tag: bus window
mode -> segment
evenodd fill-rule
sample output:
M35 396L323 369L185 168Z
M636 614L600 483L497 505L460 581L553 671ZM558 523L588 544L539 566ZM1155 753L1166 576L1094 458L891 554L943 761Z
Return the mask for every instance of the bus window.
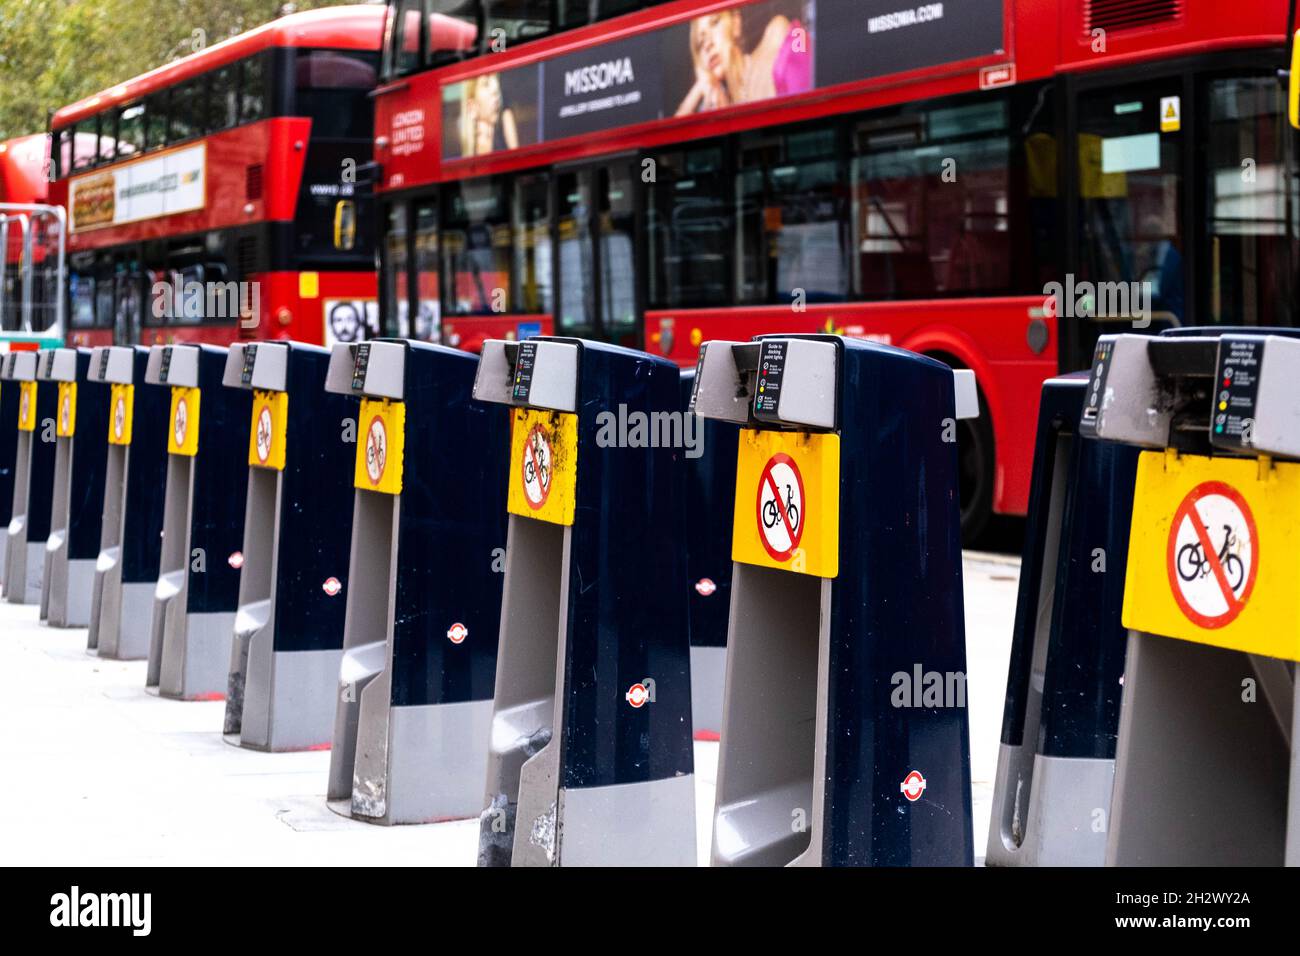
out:
M845 192L836 129L823 129L788 131L765 130L743 135L740 141L740 166L737 176L737 192L740 198L739 242L741 250L739 302L760 304L789 304L794 301L817 302L844 301L849 290L849 275L844 248Z
M72 128L73 136L73 170L79 170L87 168L93 165L97 150L97 121L95 117L78 123Z
M141 102L127 106L121 109L118 116L117 156L120 158L134 155L143 151L145 139L145 107Z
M635 194L630 168L623 162L600 167L598 178L600 186L598 227L600 238L600 293L602 326L605 334L622 345L621 337L633 333L639 322L636 305L635 284Z
M594 259L591 237L594 169L565 170L557 174L558 205L556 218L560 279L555 323L558 335L593 336L596 331L596 321Z
M267 84L265 60L261 53L244 59L240 63L240 100L239 123L248 123L263 119L267 114Z
M506 186L501 180L483 180L458 182L448 188L441 247L443 259L445 307L448 314L479 315L514 311L509 299L512 240Z
M1010 147L1007 98L998 98L869 118L858 125L852 172L853 274L856 293L864 299L901 299L1012 291Z
M166 144L168 124L168 95L166 90L147 98L145 102L145 148L149 150L160 148Z
M422 0L402 0L390 14L392 21L391 46L386 53L391 75L406 75L420 68Z
M373 108L371 99L366 95L376 82L376 54L344 51L314 50L299 54L295 68L296 113L312 118L312 139L369 139L373 134Z
M1203 317L1206 321L1236 325L1295 324L1291 276L1295 233L1288 220L1287 209L1297 206L1297 184L1284 159L1283 144L1291 134L1286 121L1282 90L1273 74L1208 80L1207 175L1207 249L1205 253L1209 272Z
M722 307L731 304L731 260L736 227L734 208L729 200L732 188L723 166L723 148L711 147L660 154L655 159L655 181L648 189L647 216L650 248L648 286L650 308Z
M560 0L556 5L556 29L568 29L596 22L655 5L664 0Z
M551 0L484 0L486 11L486 35L490 50L496 52L519 43L545 36L551 32L552 26Z
M397 202L388 208L386 218L387 225L381 250L381 278L383 285L383 299L387 313L385 317L386 334L404 338L411 336L409 319L410 307L410 266L408 252L408 238L407 219L409 210L406 202Z
M479 10L482 0L423 0L422 6L428 27L423 62L426 67L457 61L477 50Z
M1183 193L1181 123L1162 123L1162 111L1180 111L1181 80L1150 80L1134 86L1084 94L1079 97L1077 123L1079 251L1077 281L1106 284L1092 302L1066 303L1066 317L1091 318L1099 322L1131 323L1142 302L1149 301L1153 320L1165 324L1182 322L1185 312ZM1097 327L1079 341L1087 355Z
M53 139L54 145L51 152L55 173L55 179L65 178L71 171L72 153L72 145L75 128L69 127L56 132Z
M202 125L204 114L203 80L199 79L178 85L171 89L171 104L168 143L184 141L202 133Z
M513 250L512 279L514 286L513 296L519 311L534 313L549 313L552 308L552 247L550 235L550 198L549 179L544 175L520 175L514 183L515 193L513 208Z
M97 327L112 328L116 304L114 283L115 273L113 258L110 253L102 252L96 255L95 266L94 323Z
M232 63L208 74L208 113L205 126L208 132L215 132L238 125L238 67Z
M414 204L415 233L414 254L416 314L413 332L415 338L435 342L441 341L441 313L439 267L439 241L437 205L435 200L424 200Z
M121 259L116 268L113 319L114 341L118 343L129 343L137 341L144 301L143 276L140 270L138 259L128 254Z
M115 158L116 148L116 111L110 110L102 113L97 117L98 125L98 143L96 160L97 164L112 162Z
M69 257L68 283L70 304L70 323L73 328L87 329L95 327L95 286L94 253L78 253Z

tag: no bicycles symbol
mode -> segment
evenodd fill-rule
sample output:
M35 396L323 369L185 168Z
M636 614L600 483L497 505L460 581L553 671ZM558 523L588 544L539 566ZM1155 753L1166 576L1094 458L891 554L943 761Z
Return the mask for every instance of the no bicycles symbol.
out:
M270 456L273 443L273 422L270 407L263 405L259 411L256 432L256 452L259 462L266 464Z
M1224 482L1208 481L1193 488L1178 507L1171 526L1167 555L1169 580L1176 603L1189 620L1204 628L1213 629L1227 626L1240 614L1249 598L1256 579L1259 561L1257 529L1250 507L1238 491Z
M553 458L551 444L546 431L541 425L535 425L525 440L522 476L525 498L530 508L537 511L545 505L550 493L553 464Z
M760 540L768 554L777 561L785 561L790 559L800 542L805 522L804 505L805 497L802 476L796 462L786 453L776 453L768 461L762 471L757 492L757 517Z
M385 471L388 448L388 443L385 425L381 417L377 415L372 418L367 430L365 453L365 465L368 479L374 485L379 485Z

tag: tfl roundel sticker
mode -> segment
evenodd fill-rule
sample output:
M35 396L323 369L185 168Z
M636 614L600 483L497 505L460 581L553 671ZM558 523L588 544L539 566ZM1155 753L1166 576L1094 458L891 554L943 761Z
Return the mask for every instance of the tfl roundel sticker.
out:
M1176 510L1169 533L1167 561L1169 580L1175 602L1186 617L1203 628L1214 629L1230 624L1241 613L1253 591L1259 564L1258 532L1252 510L1243 496L1228 483L1208 480L1198 485L1187 494Z

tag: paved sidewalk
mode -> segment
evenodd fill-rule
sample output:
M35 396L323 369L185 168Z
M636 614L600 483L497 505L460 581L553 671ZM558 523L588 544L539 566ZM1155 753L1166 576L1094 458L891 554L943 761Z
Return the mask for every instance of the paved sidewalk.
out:
M37 607L0 604L0 668L5 688L0 695L0 760L6 769L7 785L0 794L0 860L13 865L179 864L184 865L474 865L477 845L477 821L388 828L353 822L326 809L324 795L329 753L269 754L244 750L225 743L220 734L224 703L167 701L144 692L145 662L114 662L87 655L85 629L59 630L39 625ZM982 858L987 833L1019 566L1017 560L968 552L965 568L968 662L976 858ZM699 858L707 861L718 744L695 743Z

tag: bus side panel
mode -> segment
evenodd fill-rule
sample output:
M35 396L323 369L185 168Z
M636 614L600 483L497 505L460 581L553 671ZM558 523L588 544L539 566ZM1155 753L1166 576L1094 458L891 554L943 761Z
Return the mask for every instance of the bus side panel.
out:
M828 332L871 339L921 352L944 355L973 370L986 399L996 446L994 508L998 513L1023 514L1028 509L1029 472L1041 382L1058 373L1055 318L1043 315L1041 297L1014 298L810 305L800 313L785 307L656 311L646 312L646 347L685 366L695 363L700 343L713 339L744 341L757 334L783 332ZM1036 347L1030 347L1031 329Z
M491 339L522 339L538 335L553 335L553 316L546 314L504 314L480 316L456 316L444 317L442 324L442 344L476 353L480 352L484 341Z

